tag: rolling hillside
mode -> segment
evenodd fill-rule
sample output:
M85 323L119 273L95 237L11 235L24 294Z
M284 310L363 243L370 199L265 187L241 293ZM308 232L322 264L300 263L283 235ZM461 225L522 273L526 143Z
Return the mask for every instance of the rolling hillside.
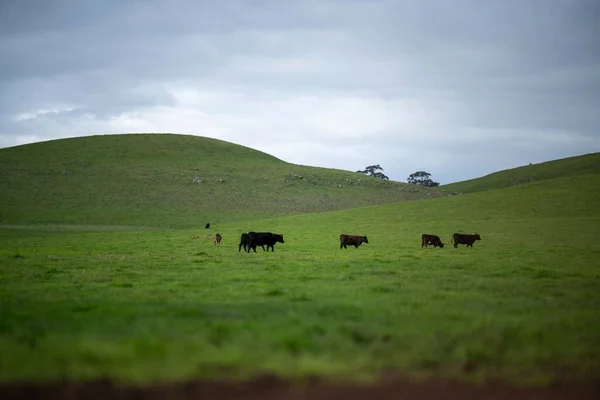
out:
M3 220L0 230L0 386L1 382L105 378L142 383L221 377L244 379L263 373L290 378L375 379L380 373L480 381L499 379L523 383L546 383L561 377L594 381L600 376L600 272L600 189L600 172L594 172L596 155L542 164L546 178L524 184L457 196L442 196L427 189L365 177L352 172L293 165L251 149L216 140L180 135L120 135L68 139L0 150L0 210ZM278 232L286 238L271 252L239 252L240 233L252 230ZM472 248L451 246L452 232L479 233L482 238ZM339 233L366 235L370 241L357 248L339 249ZM445 248L421 248L421 233L439 234ZM216 231L225 238L219 247L210 240ZM484 176L481 181L491 189L500 182ZM202 228L207 219L215 223L209 230ZM153 226L190 229L146 229Z
M441 186L440 188L450 192L469 193L515 186L548 179L580 175L600 172L600 153L591 153L591 154L555 160L496 172L482 177Z
M244 379L263 373L286 377L371 378L379 374L410 374L481 381L488 379L540 384L556 378L597 380L600 375L600 283L598 238L600 234L600 173L538 181L528 185L465 195L325 212L225 222L217 228L224 238L221 247L210 242L213 229L198 234L198 229L108 229L82 231L71 225L50 231L36 226L25 229L0 226L0 296L3 300L0 322L0 381L114 378L143 383L217 377ZM239 233L250 229L283 232L285 239L273 252L239 253ZM454 231L481 233L482 240L471 247L454 248L448 241ZM339 249L338 235L342 232L368 235L369 243L357 248ZM420 233L439 233L446 247L421 249Z
M422 188L402 183L385 181L348 171L295 165L249 148L218 140L188 135L162 134L131 134L127 135L106 135L57 140L0 149L0 222L6 224L69 224L192 227L212 223L291 214L342 209L446 195L444 191Z

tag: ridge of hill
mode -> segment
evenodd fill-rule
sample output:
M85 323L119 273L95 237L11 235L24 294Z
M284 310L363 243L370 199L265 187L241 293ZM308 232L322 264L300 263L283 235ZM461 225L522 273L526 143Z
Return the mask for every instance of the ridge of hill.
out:
M348 171L291 164L265 153L246 147L220 140L190 135L189 134L113 134L61 139L0 149L0 222L7 224L71 224L188 227L203 225L207 222L219 222L342 209L448 195L444 191L374 178Z
M440 186L439 188L451 192L470 193L503 188L542 180L588 174L600 172L600 153L590 153L584 155L565 158L495 172L481 177Z

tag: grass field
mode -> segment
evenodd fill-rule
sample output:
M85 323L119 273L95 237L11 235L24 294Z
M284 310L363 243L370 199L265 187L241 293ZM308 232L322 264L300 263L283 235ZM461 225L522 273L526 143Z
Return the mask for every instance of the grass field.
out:
M378 373L395 371L476 379L499 377L519 382L543 382L558 374L575 379L600 376L600 207L600 173L540 181L502 190L352 209L215 223L211 229L153 229L142 225L125 227L120 219L104 226L19 223L18 219L0 226L0 377L3 381L48 379L62 377L89 378L106 376L143 382L225 374L239 378L269 370L283 376L372 377ZM239 233L250 230L267 230L284 234L285 244L277 243L274 253L238 253ZM483 239L471 248L453 248L449 242L452 232L478 232ZM339 233L368 235L370 243L355 249L339 250ZM444 249L420 249L420 233L438 233L447 245ZM217 231L225 237L220 247L212 245L211 236Z
M515 186L543 180L594 173L600 173L600 153L593 153L580 156L572 157L556 160L500 171L481 177L473 179L449 184L441 186L441 189L452 192L469 193Z
M341 209L448 195L442 190L423 188L403 183L385 181L350 171L303 166L288 163L253 149L218 140L188 135L160 134L130 134L126 135L103 135L50 141L8 148L0 150L0 222L7 224L56 224L185 227L204 226L205 222L218 223L278 215L285 215Z

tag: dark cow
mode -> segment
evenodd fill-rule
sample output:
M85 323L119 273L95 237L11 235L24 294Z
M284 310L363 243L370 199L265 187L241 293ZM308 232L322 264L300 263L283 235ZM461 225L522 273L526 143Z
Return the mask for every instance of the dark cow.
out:
M205 226L206 229L209 229L210 227L210 223L207 223Z
M241 235L239 247L238 251L241 251L242 246L244 249L244 251L247 251L248 246L249 242L249 236L250 234L254 234L257 232L250 232L246 233L242 233ZM260 245L264 252L265 250L264 245Z
M438 247L438 246L443 249L444 245L441 241L440 237L436 235L430 234L422 234L422 249L423 247L427 248L427 245L433 245L434 247Z
M341 234L340 237L340 250L342 247L346 249L348 244L349 245L354 245L356 249L357 248L363 243L369 243L368 240L367 236Z
M222 236L218 233L214 236L213 240L215 245L220 245L220 244L222 240Z
M466 244L468 248L469 246L473 248L473 243L477 240L481 240L481 239L480 235L476 233L474 234L466 234L454 233L452 237L452 241L454 244L454 248L457 248L458 244Z
M242 246L244 249L244 251L246 251L248 246L249 240L249 236L250 234L254 234L256 232L250 232L246 233L242 233L241 235L239 247L238 251L241 251ZM261 245L261 246L264 252L265 250L264 245Z
M241 236L239 246L238 252L239 250L240 252L243 245L245 252L246 250L246 249L248 241L248 233L242 233Z
M256 246L262 246L266 245L267 247L266 251L268 252L270 247L274 252L274 246L276 242L284 243L284 239L282 234L276 234L269 232L248 232L247 250L248 254L252 248L256 253Z

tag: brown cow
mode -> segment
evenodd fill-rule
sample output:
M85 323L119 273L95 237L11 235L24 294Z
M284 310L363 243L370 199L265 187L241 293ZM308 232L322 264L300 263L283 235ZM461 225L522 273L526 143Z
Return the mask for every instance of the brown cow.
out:
M474 234L464 234L454 233L452 237L452 242L454 243L454 247L457 248L458 244L466 244L468 248L469 246L473 248L473 243L477 240L481 240L481 239L480 235L476 233Z
M215 245L220 245L220 244L222 240L222 236L218 233L214 236L213 240Z
M423 247L427 248L427 245L433 245L434 247L438 247L438 246L443 249L444 245L439 237L439 236L431 234L422 234L422 249Z
M363 243L369 243L368 240L367 236L341 234L340 237L340 250L343 246L343 248L348 248L345 246L350 245L354 245L356 249L357 248Z

